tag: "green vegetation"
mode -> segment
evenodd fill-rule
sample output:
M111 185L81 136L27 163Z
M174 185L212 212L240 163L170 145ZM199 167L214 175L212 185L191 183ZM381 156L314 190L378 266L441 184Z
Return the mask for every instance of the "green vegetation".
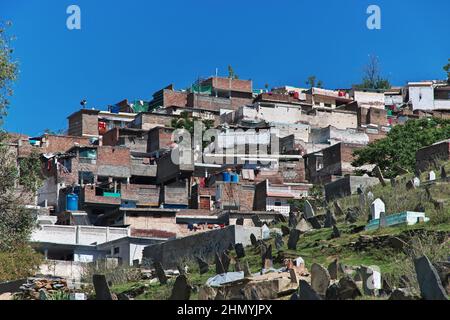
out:
M360 89L372 89L377 90L390 89L391 86L389 80L381 77L380 72L379 62L377 57L373 55L370 55L368 64L365 66L363 79L361 84L356 85L355 88Z
M446 119L430 118L424 118L417 120L412 120L408 121L403 125L393 127L386 137L371 143L367 146L354 152L356 158L353 165L358 167L367 164L377 164L388 179L396 176L401 172L400 167L410 171L414 171L415 161L415 155L418 150L423 147L428 146L438 141L450 138L450 120Z
M323 82L321 80L317 80L317 77L314 75L312 75L308 77L306 83L310 88L316 87L319 88L323 88Z
M446 71L447 75L447 80L450 84L450 57L448 60L448 63L442 68Z
M18 70L18 63L12 59L13 50L11 46L11 42L12 38L8 36L6 32L7 28L11 26L11 23L9 22L4 23L0 21L0 124L2 124L4 118L7 114L7 109L9 105L9 98L13 93L12 85L17 78Z

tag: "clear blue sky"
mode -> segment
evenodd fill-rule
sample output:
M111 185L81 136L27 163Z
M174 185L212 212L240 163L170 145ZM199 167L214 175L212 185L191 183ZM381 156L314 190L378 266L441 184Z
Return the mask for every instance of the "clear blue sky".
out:
M86 97L90 107L102 108L126 98L133 99L150 99L153 92L171 83L177 88L186 88L196 77L213 75L217 67L220 75L226 75L229 63L241 79L252 79L255 87L285 85L304 86L306 77L314 73L328 88L348 87L360 80L363 68L370 53L379 56L382 72L393 84L400 85L413 80L444 78L443 67L450 55L450 0L419 1L403 0L322 0L310 1L302 0L282 1L231 0L225 1L191 0L152 1L144 0L110 1L104 0L0 0L0 20L12 20L14 26L10 30L17 38L14 44L16 57L20 62L20 78L15 87L15 93L5 127L9 131L37 135L47 128L57 130L67 127L67 116L79 108L79 101ZM380 5L382 14L382 30L370 30L366 28L366 9L371 4ZM82 29L71 31L66 28L66 9L72 3L81 7Z

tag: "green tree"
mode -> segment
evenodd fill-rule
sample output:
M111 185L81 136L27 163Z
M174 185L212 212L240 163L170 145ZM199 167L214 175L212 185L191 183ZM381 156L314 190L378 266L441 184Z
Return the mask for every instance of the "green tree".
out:
M238 75L234 72L234 70L230 64L228 67L228 73L229 73L228 77L231 79L239 79Z
M369 55L369 61L364 69L364 74L361 85L360 83L354 87L361 89L390 89L391 86L389 81L381 76L380 71L379 61L377 57L373 55Z
M447 66L446 64L443 68L447 73L447 82L449 82L450 84L450 57L448 60Z
M194 125L195 121L201 121L203 124L203 128L202 133L211 128L215 125L213 120L203 120L195 119L189 116L187 112L182 112L179 119L172 119L171 124L172 127L176 129L183 129L187 130L193 137L194 131ZM205 147L209 143L205 141L204 143L203 141L203 147Z
M17 78L18 70L18 63L12 59L13 48L12 50L11 45L12 38L7 35L7 29L11 24L10 22L4 23L0 21L0 126L4 119L7 114L7 109L10 102L9 98L13 93L12 85Z
M322 88L323 86L323 82L321 80L317 80L317 77L314 75L312 75L308 77L306 83L310 88L316 87L318 88Z
M415 155L418 149L432 144L438 141L450 138L450 120L446 119L430 118L424 118L417 120L412 120L408 121L403 125L398 125L392 128L385 138L376 141L371 143L367 146L354 152L355 159L352 164L355 166L360 166L368 164L373 164L378 165L386 177L391 178L396 176L401 173L399 167L412 171L414 171L415 163Z

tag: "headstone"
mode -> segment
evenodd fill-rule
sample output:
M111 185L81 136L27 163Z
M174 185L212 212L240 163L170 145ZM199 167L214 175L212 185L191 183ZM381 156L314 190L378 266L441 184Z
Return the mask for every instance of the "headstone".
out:
M169 299L170 300L189 300L192 288L191 287L188 283L185 275L181 275L176 278L172 291L171 295Z
M317 217L315 216L313 216L307 219L307 221L312 225L310 226L314 227L312 228L317 230L322 228L322 226L319 221Z
M332 239L340 238L341 234L339 229L338 229L336 225L335 224L332 228L331 240Z
M380 212L379 221L379 226L380 228L384 228L387 227L387 221L385 212Z
M395 178L391 178L390 181L392 188L395 188L397 185L397 180Z
M307 199L304 204L304 209L305 217L308 219L312 217L314 217L315 213L313 207L309 201Z
M159 261L155 261L153 265L154 266L157 277L161 285L162 284L166 284L167 282L167 277L163 268L160 262Z
M384 187L386 186L386 182L385 181L382 173L379 167L377 165L373 170L373 172L375 175L379 180L382 186Z
M39 300L48 300L48 298L46 290L43 288L39 290Z
M382 287L381 275L379 271L379 270L376 269L372 267L361 266L359 269L359 275L360 275L363 286L363 291L365 295L376 295Z
M373 195L372 191L369 191L367 194L367 199L369 202L373 202L374 200L374 193Z
M359 217L361 214L361 212L359 208L357 207L352 207L347 209L347 213L344 220L350 223L355 223L357 222Z
M386 210L384 202L379 198L377 198L377 199L373 201L370 208L370 212L372 220L375 219L379 219L380 217L380 212L386 212Z
M254 234L252 233L250 236L250 240L252 245L255 246L257 245L257 240Z
M207 273L209 271L209 267L208 263L199 257L196 258L196 259L199 266L199 271L201 275Z
M356 284L354 280L353 280L348 276L344 276L346 277L341 278L338 284L338 295L340 300L344 300L353 299L362 295L361 292Z
M360 193L359 196L359 206L362 212L363 210L364 212L364 208L366 207L366 198L364 193Z
M406 189L409 190L415 189L416 187L413 181L411 180L409 180L406 184Z
M270 234L270 230L267 226L267 225L264 224L261 229L262 234L262 238L265 240L267 240L271 238Z
M278 251L279 250L284 246L284 242L282 236L280 234L276 234L275 237L275 247Z
M281 225L281 229L283 237L284 236L289 235L290 231L289 227L285 226L286 225Z
M312 289L320 295L325 297L326 291L330 283L330 276L328 272L325 268L320 265L316 263L313 263L311 267L311 285Z
M294 269L289 269L290 277L292 283L298 284L298 279L297 274Z
M253 215L252 218L253 223L255 226L256 227L262 227L263 224L258 215Z
M300 280L299 287L299 292L298 296L299 300L322 300L322 299L318 294L318 293L314 291L308 283L304 280Z
M105 275L94 274L93 277L93 283L95 291L96 296L96 300L113 300L109 287L107 283Z
M418 177L414 177L413 182L413 183L415 187L416 188L420 187L420 179Z
M229 267L231 260L227 252L225 250L223 253L222 251L221 259L222 265L224 269L225 273L227 273L229 269Z
M295 228L295 227L297 224L297 220L296 216L294 212L290 212L289 215L289 219L288 224L289 228Z
M236 272L241 272L242 270L242 268L239 260L237 258L234 266L235 273Z
M422 298L426 300L448 300L446 293L443 287L439 276L434 266L432 265L427 256L422 256L422 257L415 259L414 262L415 269L421 293Z
M236 244L235 245L235 249L236 255L238 259L245 257L245 251L244 247L242 243L238 243Z
M339 300L339 287L337 283L335 283L330 286L329 287L326 292L326 300Z
M291 250L296 250L297 243L299 239L300 235L300 231L296 229L292 229L290 232L288 242L288 249Z
M219 254L216 251L215 256L216 275L217 274L223 274L225 273L225 269L220 258Z
M240 225L243 226L244 224L244 219L241 217L240 217L236 219L236 225Z
M251 274L248 262L247 260L244 266L244 277L247 278L252 276L252 274Z
M303 233L305 233L313 229L311 225L302 217L298 223L297 224L295 228Z
M336 219L333 213L329 210L327 210L326 217L324 224L325 229L326 228L330 228L334 225L336 224Z
M263 269L267 269L272 267L272 258L273 260L272 253L272 245L269 245L266 250L262 255L262 267Z
M261 297L260 299L259 295L256 290L255 287L252 287L251 290L250 299L256 301L261 300Z
M344 212L338 201L334 201L334 205L335 211L336 216L344 216Z
M361 186L359 187L357 187L357 194L359 195L364 194L364 192Z
M434 171L430 171L429 174L429 181L435 181L436 179L436 175Z
M445 179L447 178L447 174L444 166L441 166L440 175L441 179Z
M337 280L338 278L338 265L339 261L340 260L336 259L334 261L330 263L327 269L331 280Z

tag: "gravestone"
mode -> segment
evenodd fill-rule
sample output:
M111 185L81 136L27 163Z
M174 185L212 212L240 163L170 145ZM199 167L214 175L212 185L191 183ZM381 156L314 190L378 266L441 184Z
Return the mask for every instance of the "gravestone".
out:
M241 216L240 218L237 218L236 221L236 225L240 225L243 226L244 224L244 220Z
M251 289L250 300L252 300L257 301L262 299L260 298L258 293L255 288L256 287L252 287Z
M392 187L395 188L397 186L397 182L395 178L391 178L390 181Z
M373 195L372 191L369 191L367 194L367 199L369 202L373 202L374 200L374 193Z
M307 222L311 224L312 228L317 230L322 228L322 226L320 222L316 216L314 216L312 217L307 219Z
M303 233L305 233L313 229L311 225L302 217L298 223L295 228Z
M333 213L329 210L327 210L324 225L325 228L330 228L334 225L336 224L336 219Z
M447 174L444 166L441 166L440 175L441 179L445 179L447 178Z
M430 171L429 174L429 181L435 181L436 179L436 173L434 171Z
M252 233L250 236L250 240L252 245L255 246L257 245L257 240L254 234Z
M239 259L245 257L245 251L244 247L242 243L237 243L236 245L235 243L235 247L236 257Z
M418 177L414 177L413 182L415 188L421 187L420 186L420 179Z
M341 278L338 283L338 296L340 300L343 300L354 299L357 297L362 296L361 292L358 287L354 280L353 280L348 276L344 276L346 277Z
M304 212L305 216L307 219L311 218L315 216L315 213L313 207L307 199L304 204Z
M290 232L288 242L288 249L292 250L296 250L298 240L299 240L300 235L300 231L296 229L292 229Z
M357 187L357 194L359 195L364 194L364 192L361 186L359 187Z
M379 198L377 198L377 199L373 201L370 208L370 212L372 220L381 218L380 217L380 212L386 212L386 210L384 202Z
M95 291L96 296L96 300L113 300L109 287L107 283L105 275L94 274L93 277L93 283Z
M340 237L341 235L340 231L335 224L334 226L333 224L332 230L331 239L335 239Z
M294 269L289 269L290 277L292 283L298 284L298 279L297 274Z
M239 260L237 258L234 266L235 273L236 272L241 272L242 270L242 268Z
M267 240L271 238L270 234L270 230L267 226L267 225L264 224L261 229L262 237L265 240Z
M170 297L169 300L189 300L191 293L192 288L191 287L188 283L185 275L181 275L176 278L174 285L172 289L172 292Z
M277 233L275 236L275 247L278 251L279 250L284 246L284 243L283 239L281 235Z
M298 299L301 300L322 300L322 299L318 294L318 293L314 291L308 283L304 280L300 280L299 287Z
M225 273L225 269L220 258L219 254L216 251L215 256L215 260L216 274L223 274Z
M334 201L335 214L338 216L343 216L345 215L343 210L338 201Z
M448 300L446 293L443 287L439 276L434 266L432 265L427 256L423 256L419 258L414 260L414 264L417 277L421 293L422 298L426 300Z
M361 212L359 208L357 207L349 207L351 208L347 208L347 213L345 217L345 221L350 222L348 223L353 223L357 222L358 219L361 214Z
M289 235L290 231L289 227L285 226L286 225L281 225L282 236L284 236Z
M208 272L209 271L209 267L208 263L199 257L196 257L197 262L199 266L199 270L200 274L204 274Z
M247 278L252 276L252 274L251 274L248 262L247 260L244 266L244 277Z
M263 224L258 215L253 215L252 217L252 221L256 228L257 227L262 227Z
M365 295L376 295L382 287L381 276L380 272L374 268L371 267L361 266L358 272L361 278L361 279L363 286L363 291Z
M295 227L297 224L297 220L296 216L294 212L290 212L289 215L289 219L288 226L291 228L295 228Z
M325 297L326 291L331 281L330 275L326 269L320 265L316 263L313 263L311 267L311 285L312 289L320 295Z
M359 194L359 206L361 210L362 211L363 211L366 205L366 198L364 193L360 193L362 194Z
M263 269L267 269L271 267L272 265L272 258L273 260L272 253L272 245L269 245L266 250L262 255L262 267Z
M160 262L158 261L156 261L153 265L155 269L156 274L158 279L161 284L166 284L167 282L167 277L163 268Z
M379 222L379 226L380 228L384 228L387 227L387 221L385 212L380 212Z
M409 190L415 189L416 187L413 181L411 180L409 180L406 184L406 189Z
M384 187L386 186L386 182L385 181L382 173L379 167L377 165L373 170L373 172L375 175L379 180L382 186Z
M338 278L338 265L339 261L340 260L336 259L334 261L330 263L327 269L331 280L337 280Z
M228 252L224 251L223 253L222 251L221 259L222 265L224 269L225 273L227 273L229 269L229 267L231 260L228 254Z

